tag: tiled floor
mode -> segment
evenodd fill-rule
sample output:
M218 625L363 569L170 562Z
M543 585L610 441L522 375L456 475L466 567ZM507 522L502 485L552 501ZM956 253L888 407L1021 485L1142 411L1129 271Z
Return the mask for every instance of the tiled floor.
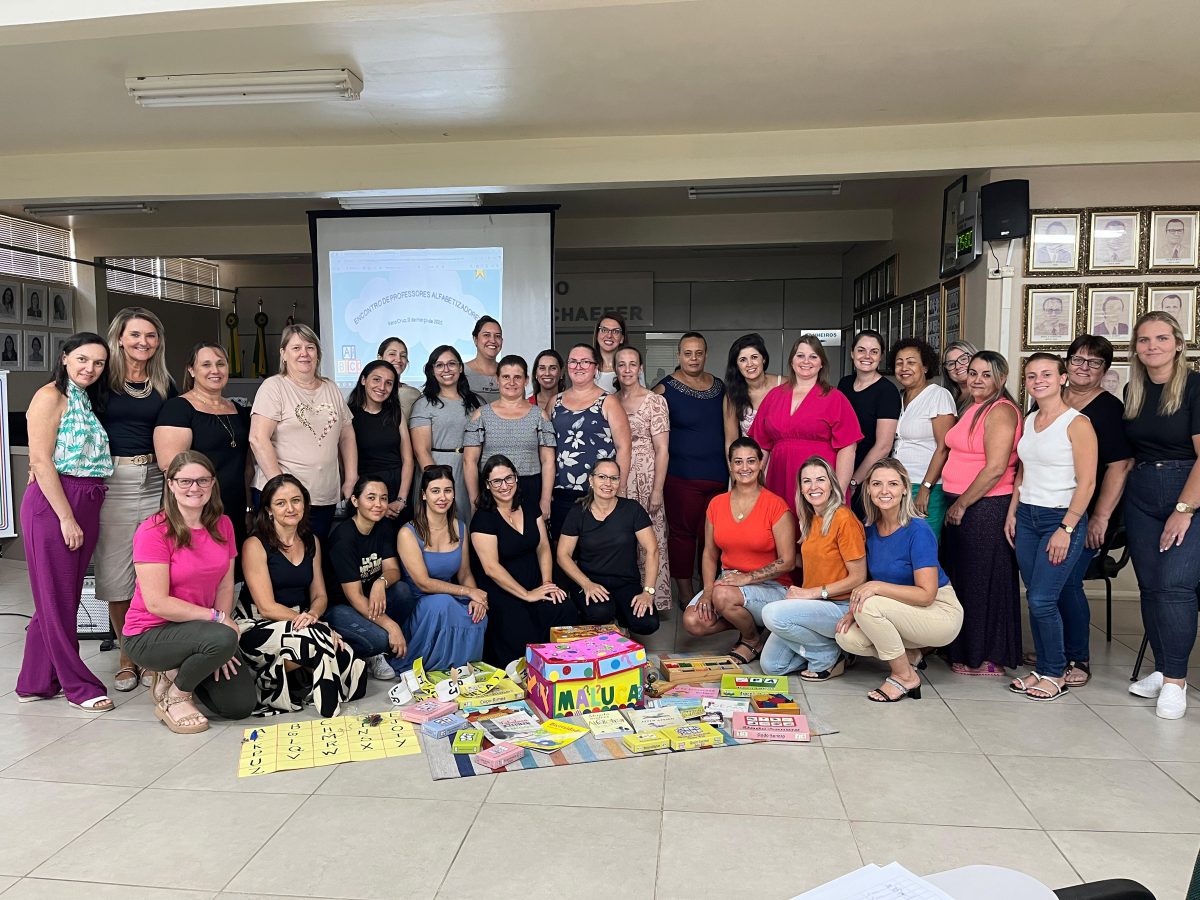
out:
M785 899L867 862L899 861L922 874L975 862L1016 867L1054 887L1107 877L1137 877L1163 900L1182 898L1200 840L1200 695L1187 719L1167 723L1125 689L1141 631L1136 604L1117 603L1113 644L1095 632L1093 682L1055 704L1036 704L1006 692L1003 680L955 677L939 662L931 662L923 700L879 707L863 695L881 679L880 669L864 662L841 680L793 687L807 705L841 731L804 747L765 745L433 783L422 756L238 780L234 773L240 725L221 726L195 737L173 736L154 719L145 691L115 696L119 708L100 716L72 710L62 701L17 705L12 690L21 657L24 620L0 616L0 894L11 899L164 900L171 898L537 898L734 896ZM23 566L0 560L0 611L31 611ZM651 650L724 651L729 638L699 642L677 635L678 615L650 643ZM87 641L84 650L98 674L112 675L117 658ZM386 685L375 682L353 713L387 708Z

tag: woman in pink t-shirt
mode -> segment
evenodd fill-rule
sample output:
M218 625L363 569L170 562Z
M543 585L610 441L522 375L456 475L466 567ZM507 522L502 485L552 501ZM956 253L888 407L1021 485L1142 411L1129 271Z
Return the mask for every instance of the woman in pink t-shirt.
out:
M250 715L257 701L253 674L239 656L239 629L233 618L233 562L237 552L232 522L224 515L213 463L195 450L179 453L167 468L164 509L139 525L132 542L137 585L124 627L125 644L131 658L142 668L155 672L152 688L156 715L173 733L192 734L208 729L208 719L193 705L193 691L213 713L234 720Z
M965 387L971 400L945 438L950 452L941 476L947 507L941 538L940 561L965 611L961 632L945 651L954 671L959 674L1004 676L1006 667L1016 667L1022 662L1018 572L1015 556L1003 533L1012 493L1017 465L1016 447L1023 426L1015 402L1004 385L1010 369L1003 355L985 350L971 356Z

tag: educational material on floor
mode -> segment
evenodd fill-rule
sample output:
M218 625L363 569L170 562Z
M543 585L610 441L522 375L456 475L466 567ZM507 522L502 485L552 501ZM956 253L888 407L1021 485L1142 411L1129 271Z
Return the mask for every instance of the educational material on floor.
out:
M504 742L500 742L472 757L475 763L488 769L493 770L502 769L520 760L527 754L523 748Z
M788 690L787 676L758 675L746 674L737 675L731 674L721 676L720 687L720 695L727 697L752 697L757 694L767 694L784 693Z
M672 685L693 684L719 681L723 675L743 673L743 669L731 656L703 656L687 657L663 656L660 660L660 667L667 682Z
M468 712L486 709L512 702L524 700L525 692L523 688L506 677L502 677L489 682L485 691L476 691L465 686L460 692L457 701L460 711Z
M786 694L776 694L753 695L750 700L753 711L763 713L779 713L799 715L801 710L794 698Z
M651 709L631 710L625 710L625 716L636 732L647 732L685 724L685 720L677 709L673 707Z
M547 719L538 731L525 735L511 742L517 746L544 753L560 751L590 732L585 727L554 719Z
M468 726L467 720L456 713L452 713L421 723L422 734L427 737L435 739L446 737Z
M557 626L551 628L549 634L550 643L558 643L569 642L581 639L594 637L604 634L615 633L629 638L629 632L614 624L595 625Z
M701 701L705 714L719 714L724 721L729 721L735 713L749 711L750 700L742 698L714 697L712 698L705 698Z
M482 751L484 733L480 728L468 727L455 733L452 743L452 752L458 754L473 754Z
M635 732L633 728L622 713L618 711L604 711L606 712L588 713L579 717L590 731L594 737L601 740L621 737Z
M650 731L643 733L636 733L624 736L622 740L624 746L634 753L646 753L669 748L668 739L659 731Z
M528 645L526 659L528 667L526 685L529 701L548 717L555 718L579 714L641 706L646 653L642 645L613 631L569 642Z
M492 742L511 742L519 738L540 731L542 723L528 710L521 711L506 707L484 713L470 714L467 719L474 725L482 729Z
M414 705L403 708L400 712L401 717L406 721L413 723L420 724L458 711L458 704L454 701L440 701L436 699L428 699L419 702Z
M882 867L871 864L802 894L794 896L791 900L956 900L928 880L917 875L898 863L894 862Z
M730 729L733 738L761 741L806 742L811 740L806 716L798 714L740 712L733 714Z
M723 740L721 733L711 725L700 723L670 727L662 729L659 733L667 740L671 750L676 751L683 751L718 746Z
M312 720L244 729L238 764L238 778L345 763L422 753L413 725L391 711L363 716L343 716L330 719Z
M693 707L699 708L702 712L703 706L703 698L667 694L660 697L647 700L645 704L647 708L661 708L672 706L678 709L682 710Z
M719 697L719 688L714 685L709 685L685 683L669 687L660 693L662 697L671 697L704 699Z

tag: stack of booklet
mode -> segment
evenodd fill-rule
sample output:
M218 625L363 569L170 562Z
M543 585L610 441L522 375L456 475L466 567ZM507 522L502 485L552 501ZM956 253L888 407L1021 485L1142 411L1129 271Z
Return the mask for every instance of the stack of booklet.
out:
M817 888L796 896L791 900L956 900L948 894L926 879L913 873L898 863L894 862L884 867L871 864Z

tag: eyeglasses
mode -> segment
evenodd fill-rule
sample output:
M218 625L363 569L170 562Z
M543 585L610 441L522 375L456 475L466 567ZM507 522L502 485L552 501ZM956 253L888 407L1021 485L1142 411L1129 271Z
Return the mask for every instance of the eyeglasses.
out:
M568 368L577 369L585 369L596 365L595 361L590 359L570 359L567 363Z
M1078 367L1086 367L1093 370L1098 370L1104 367L1105 360L1098 358L1091 358L1078 355L1071 355L1067 361L1072 365Z
M457 370L462 365L456 361L446 361L444 362L436 362L433 367L435 371Z
M612 475L600 473L596 473L592 476L598 481L615 484L620 482L620 475Z
M618 336L624 333L622 328L618 326L612 328L600 325L597 330L598 335L607 335Z
M173 478L174 483L185 490L188 490L195 486L205 489L211 487L215 479L211 475L197 478Z
M963 354L953 360L946 360L945 364L948 369L964 369L969 366L971 357L967 354Z
M512 474L509 475L488 480L488 485L493 488L497 489L508 486L513 486L516 482L516 476Z

